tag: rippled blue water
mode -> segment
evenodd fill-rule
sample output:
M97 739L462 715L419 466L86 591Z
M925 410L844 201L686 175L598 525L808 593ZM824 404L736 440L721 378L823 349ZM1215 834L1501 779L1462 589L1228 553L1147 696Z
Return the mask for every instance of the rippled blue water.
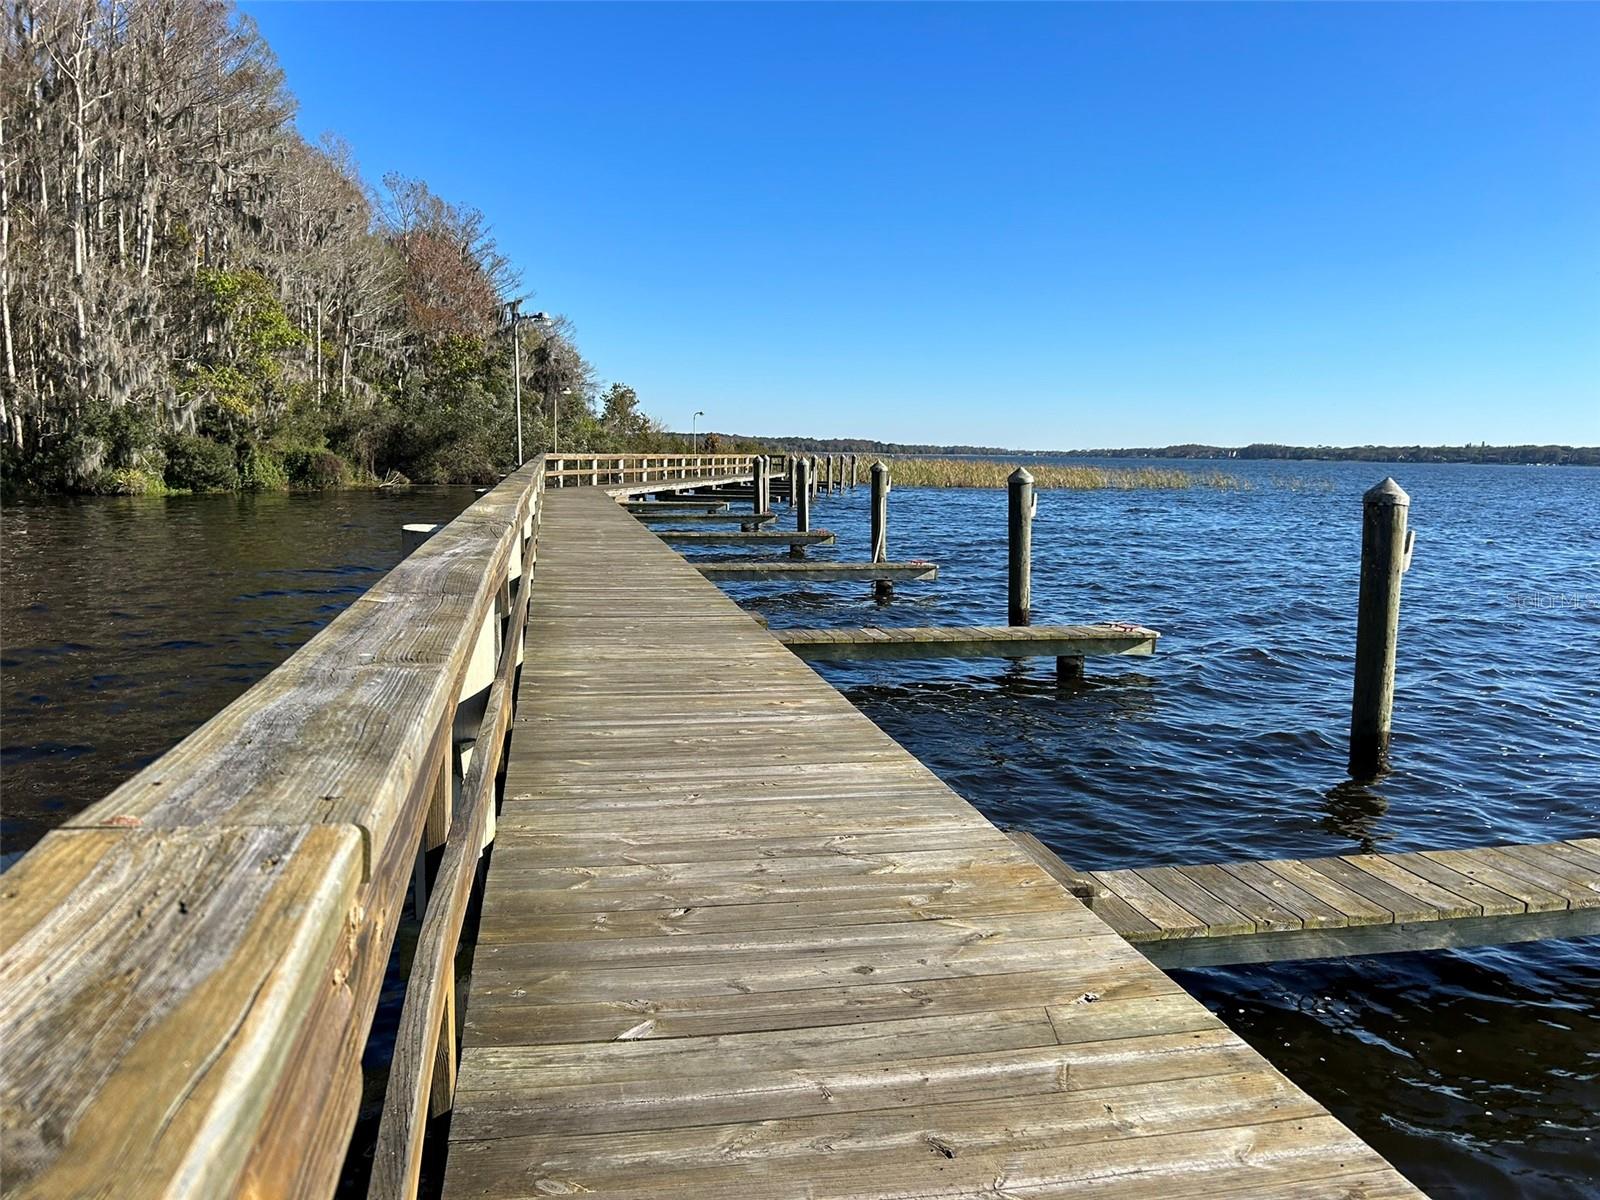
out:
M1058 693L1052 661L819 664L819 670L885 729L994 820L1034 831L1071 863L1086 868L1540 841L1600 832L1600 472L1577 469L1249 462L1225 465L1248 486L1240 491L1041 492L1034 532L1034 621L1137 621L1164 633L1153 659L1089 659L1085 683ZM1181 980L1258 1048L1436 1196L1571 1197L1600 1195L1600 941L1585 941L1180 973ZM890 496L890 557L939 561L937 582L899 585L890 605L876 606L864 585L822 585L791 593L758 583L728 589L777 626L1005 623L1005 498L1002 492L895 489ZM1363 491L1392 469L1409 492L1418 549L1404 583L1392 772L1372 785L1351 784L1345 771ZM819 501L812 525L836 530L841 543L812 557L867 557L867 489Z
M1130 620L1163 631L1155 658L1090 660L1085 682L1059 693L1049 661L822 665L820 669L878 723L998 822L1029 828L1083 868L1542 840L1600 832L1600 470L1250 462L1225 465L1249 486L1239 491L1041 492L1035 535L1035 621ZM284 497L66 501L8 506L3 514L4 851L15 852L156 756L288 654L399 558L399 524L448 517L472 498L470 488ZM1443 1198L1600 1196L1600 942L1589 941L1180 973L1181 982L1432 1194ZM1004 494L896 489L891 496L890 556L939 561L938 582L901 585L885 607L862 585L728 587L775 626L1004 623ZM1392 773L1371 786L1350 785L1344 771L1362 492L1392 469L1410 492L1418 552L1404 589ZM837 530L841 543L812 557L865 558L867 489L818 501L814 524Z

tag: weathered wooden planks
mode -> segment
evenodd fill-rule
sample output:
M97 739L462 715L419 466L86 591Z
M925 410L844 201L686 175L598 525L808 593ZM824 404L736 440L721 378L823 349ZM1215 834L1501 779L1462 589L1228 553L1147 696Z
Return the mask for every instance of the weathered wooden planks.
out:
M666 522L674 526L685 525L692 527L699 524L741 524L752 528L776 522L776 515L771 512L687 512L683 511L669 512L656 511L632 514L642 521L651 522Z
M1048 1193L1416 1196L1398 1175L1185 994L671 550L602 498L564 492L548 504L501 822L483 907L447 1169L446 1196L916 1197Z
M0 1074L0 1170L8 1195L75 1197L218 1196L231 1195L280 1084L289 1071L292 1045L315 1008L361 883L361 835L352 825L300 828L63 830L50 834L0 881L0 1017L4 1022L5 1068Z
M820 661L859 659L901 660L906 659L1064 657L1120 655L1146 656L1153 654L1159 633L1135 625L1084 625L971 627L873 627L842 629L774 629L771 635L802 659Z
M710 561L697 560L692 566L709 579L724 581L766 581L823 582L893 580L929 581L937 578L938 564L919 562L782 562Z
M824 530L798 531L766 530L747 532L655 529L653 533L664 541L695 545L740 545L763 546L780 545L801 546L834 544L836 540L834 533Z
M1398 952L1600 934L1600 863L1584 840L1463 850L1145 868L1086 873L1096 886L1089 904L1098 915L1160 966L1181 967ZM1023 846L1034 857L1055 857L1035 838ZM1081 876L1056 858L1058 879Z
M707 514L726 513L730 503L707 496L703 499L661 500L630 500L622 502L625 510L636 515L646 516L703 513Z

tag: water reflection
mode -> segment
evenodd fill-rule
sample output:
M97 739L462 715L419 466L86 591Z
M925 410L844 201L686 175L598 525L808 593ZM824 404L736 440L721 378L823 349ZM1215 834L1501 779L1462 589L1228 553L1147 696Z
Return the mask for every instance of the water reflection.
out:
M1356 844L1357 852L1370 853L1380 849L1380 824L1390 808L1387 799L1371 786L1372 782L1349 779L1337 785L1326 793L1324 827L1340 837L1347 838Z

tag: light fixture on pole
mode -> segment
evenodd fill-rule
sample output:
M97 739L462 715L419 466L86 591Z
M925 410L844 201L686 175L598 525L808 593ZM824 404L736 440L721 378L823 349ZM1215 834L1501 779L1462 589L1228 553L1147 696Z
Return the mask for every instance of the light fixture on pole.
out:
M553 355L549 348L553 333L553 320L548 312L540 311L525 319L530 321L539 327L545 338L547 367ZM552 422L551 453L557 452L557 442L556 423L553 416ZM555 397L551 396L547 384L546 391L546 398L551 404L553 412L557 411L558 401ZM519 453L520 457L520 387L519 389Z
M693 414L692 421L691 452L697 454L699 449L697 426L698 419L706 414L702 411L697 411Z
M525 460L523 432L520 355L520 329L522 324L529 321L541 325L548 324L548 314L540 312L527 316L520 315L520 299L510 303L510 320L513 337L514 367L513 366L516 427L516 465L520 467Z

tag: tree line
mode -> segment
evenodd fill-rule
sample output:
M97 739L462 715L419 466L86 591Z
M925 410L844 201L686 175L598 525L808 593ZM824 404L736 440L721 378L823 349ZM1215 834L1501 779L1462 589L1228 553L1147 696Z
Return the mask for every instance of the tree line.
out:
M227 0L6 0L0 64L0 463L7 489L133 492L330 486L397 476L425 482L489 481L515 458L511 308L522 286L480 213L437 196L424 181L390 173L375 187L362 177L350 148L332 136L310 145L293 127L294 102L269 46ZM602 394L565 318L520 323L525 445L530 455L559 443L599 451L677 449L676 441L640 411L633 389L616 383Z

